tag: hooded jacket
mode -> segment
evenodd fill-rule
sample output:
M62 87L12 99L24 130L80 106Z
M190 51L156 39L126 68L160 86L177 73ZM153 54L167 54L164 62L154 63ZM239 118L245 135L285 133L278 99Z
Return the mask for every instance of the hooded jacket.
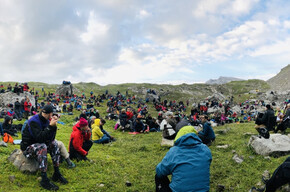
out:
M210 187L210 167L212 156L210 150L207 146L203 144L199 137L193 133L187 133L176 140L174 145L167 153L161 162L157 165L156 169L156 173L157 177L162 177L172 175L172 179L170 184L170 188L175 192L188 192L186 191L202 192L209 191Z
M77 124L73 126L73 133L72 131L69 144L70 145L72 144L74 149L80 153L80 154L86 156L88 152L83 149L82 147L84 142L88 140L90 140L91 134L90 132L82 131L80 129L79 121ZM71 148L69 145L69 150Z
M100 128L100 119L95 119L94 124L92 126L92 139L93 141L101 139L103 136L104 135Z

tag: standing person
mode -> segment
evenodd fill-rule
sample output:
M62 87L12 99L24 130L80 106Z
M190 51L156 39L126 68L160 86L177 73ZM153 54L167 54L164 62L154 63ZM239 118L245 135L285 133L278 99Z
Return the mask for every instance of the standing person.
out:
M56 133L57 129L57 125L58 117L53 116L53 109L51 105L45 105L41 113L36 115L29 119L27 125L23 131L22 137L21 148L25 157L28 158L35 158L39 163L39 168L41 172L41 178L40 184L44 189L53 190L57 190L60 188L50 181L47 176L47 153L50 153L54 168L54 173L51 180L59 182L63 184L67 184L68 182L62 175L59 170L60 153L57 142L55 140Z
M21 103L20 103L18 98L16 98L16 100L14 104L14 110L17 117L17 119L22 119L21 108Z
M88 126L88 121L85 119L81 117L77 124L73 126L73 131L71 134L69 146L69 149L70 159L77 159L77 161L84 160L88 160L87 156L90 149L93 143L90 139L91 135L91 131L89 127Z
M27 119L28 119L29 114L30 116L31 106L32 106L30 102L30 99L28 98L27 97L24 103L24 118Z
M204 115L202 116L200 116L201 121L203 125L203 129L202 130L198 132L198 135L201 139L204 144L209 145L215 140L215 134L209 122L208 121L208 116Z
M176 137L174 145L167 153L161 162L157 165L155 178L156 190L158 192L185 191L202 192L209 191L210 187L210 165L212 160L212 156L210 150L207 146L203 144L201 140L195 133L188 131L188 127L192 126L185 126L185 131L182 127ZM167 176L172 174L171 183ZM190 130L194 130L193 126Z

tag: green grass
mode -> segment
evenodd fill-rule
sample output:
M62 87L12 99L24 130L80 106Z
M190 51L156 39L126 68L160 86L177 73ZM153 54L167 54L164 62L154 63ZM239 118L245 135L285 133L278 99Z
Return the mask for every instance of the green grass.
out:
M111 144L101 145L94 144L89 153L88 158L94 162L76 162L77 167L73 169L68 169L65 163L61 164L60 169L63 174L68 180L69 184L60 186L60 191L154 191L154 183L155 167L162 159L169 148L160 146L161 138L161 133L154 133L135 135L131 135L112 129L116 121L108 121L104 128L117 138L117 141ZM247 145L250 136L244 136L243 133L247 132L251 132L255 133L253 129L253 123L245 123L243 124L229 124L216 128L216 130L223 129L230 127L231 129L226 135L218 135L216 140L210 148L212 153L213 159L211 166L211 191L216 191L217 184L221 184L226 187L226 191L247 191L253 186L261 180L261 175L266 169L272 173L287 157L271 158L271 160L267 160L263 157L254 153ZM32 174L22 173L9 162L7 158L13 150L20 146L8 144L8 148L0 147L0 187L1 191L40 191L42 190L39 184L40 173ZM61 119L66 125L59 125L56 139L63 141L66 146L68 146L74 116L69 116L63 115ZM232 160L233 155L232 150L235 150L237 154L244 157L244 163L238 164ZM49 160L48 176L52 175L53 169L50 157ZM216 145L228 144L231 146L227 149L217 149ZM15 182L10 182L9 177L15 175ZM128 187L125 185L126 181L132 182L132 186ZM101 188L100 184L105 184ZM253 159L249 158L251 155Z

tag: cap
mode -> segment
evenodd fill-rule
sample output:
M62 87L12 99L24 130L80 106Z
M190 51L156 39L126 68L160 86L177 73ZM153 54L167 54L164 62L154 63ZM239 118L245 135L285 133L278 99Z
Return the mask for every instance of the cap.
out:
M79 126L82 127L86 127L88 124L88 122L85 118L81 117L79 121Z
M52 106L48 104L49 105L45 105L42 111L44 113L48 114L53 112L53 107Z

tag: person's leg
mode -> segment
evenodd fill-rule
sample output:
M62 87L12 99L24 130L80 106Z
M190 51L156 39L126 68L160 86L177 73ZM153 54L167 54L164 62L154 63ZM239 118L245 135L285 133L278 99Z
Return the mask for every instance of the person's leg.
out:
M98 144L102 144L109 143L110 142L110 138L106 135L104 135L101 139L97 140L94 140L93 142Z
M49 152L50 153L54 168L54 173L52 179L54 181L58 181L64 184L67 184L68 182L61 174L59 170L60 155L60 151L59 150L57 140L56 142L55 140L51 142L48 148Z
M172 191L169 186L170 182L168 178L169 177L164 176L166 177L162 177L160 178L156 176L158 175L155 175L155 180L156 192L170 192Z
M57 190L59 189L57 185L56 185L51 182L50 181L47 176L47 147L45 144L41 143L37 143L27 147L27 148L23 153L23 155L27 158L32 158L36 159L39 164L39 168L41 172L41 176L42 180L40 181L40 185L44 188L50 190Z
M69 168L74 168L76 166L70 159L69 154L66 149L62 141L57 141L59 150L60 152L61 157L67 162Z

